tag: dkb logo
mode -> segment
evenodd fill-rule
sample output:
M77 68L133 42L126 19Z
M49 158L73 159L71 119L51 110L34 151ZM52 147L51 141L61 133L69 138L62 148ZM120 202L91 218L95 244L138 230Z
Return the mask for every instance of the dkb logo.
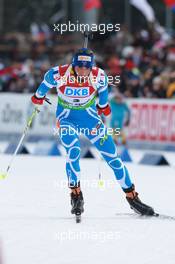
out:
M76 87L66 87L65 91L64 92L65 95L72 97L85 97L89 95L89 87L80 88Z

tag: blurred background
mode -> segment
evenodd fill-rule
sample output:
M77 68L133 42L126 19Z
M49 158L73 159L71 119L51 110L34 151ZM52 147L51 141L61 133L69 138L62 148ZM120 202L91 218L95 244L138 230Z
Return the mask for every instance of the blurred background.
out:
M109 85L109 93L113 110L112 118L106 121L110 126L121 128L122 134L121 139L115 138L116 142L134 148L156 148L166 150L175 150L175 144L175 29L175 1L171 0L70 0L31 0L24 1L0 0L0 98L1 102L0 109L0 138L3 142L7 137L13 140L15 136L20 134L25 124L26 118L30 111L30 97L35 91L41 82L46 71L53 66L70 63L73 53L83 44L83 35L79 32L72 32L68 31L63 34L54 30L54 25L73 23L102 24L120 24L120 30L106 33L94 32L94 36L89 45L94 52L97 66L103 68L109 76L120 76L120 84ZM53 108L45 105L45 110L34 124L28 138L30 142L30 135L34 137L34 141L42 136L52 136L55 119ZM56 92L53 88L53 102ZM7 148L2 147L1 153Z

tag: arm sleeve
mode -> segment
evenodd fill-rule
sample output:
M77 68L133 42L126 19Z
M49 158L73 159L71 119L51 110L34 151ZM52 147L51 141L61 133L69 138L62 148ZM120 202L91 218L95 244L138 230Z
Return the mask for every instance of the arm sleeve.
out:
M106 74L102 71L99 78L98 83L97 89L99 97L99 106L102 108L107 106L108 102L108 78Z
M36 96L39 98L41 98L45 96L50 89L56 86L57 86L57 82L54 77L54 76L59 74L58 71L58 67L56 67L51 69L45 73L44 78L42 82L39 86L37 90L36 91Z

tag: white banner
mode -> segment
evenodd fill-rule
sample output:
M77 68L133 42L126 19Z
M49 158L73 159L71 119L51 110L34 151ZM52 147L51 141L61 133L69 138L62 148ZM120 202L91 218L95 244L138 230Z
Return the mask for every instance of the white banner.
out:
M11 133L9 134L18 133L22 133L27 122L28 117L30 116L34 108L32 103L30 99L32 95L30 94L20 94L4 93L0 93L0 133ZM29 133L33 135L46 135L50 136L53 135L54 128L56 123L56 116L55 118L56 106L57 96L49 95L49 97L52 101L52 105L48 105L46 102L41 108L41 112L38 115L33 122Z

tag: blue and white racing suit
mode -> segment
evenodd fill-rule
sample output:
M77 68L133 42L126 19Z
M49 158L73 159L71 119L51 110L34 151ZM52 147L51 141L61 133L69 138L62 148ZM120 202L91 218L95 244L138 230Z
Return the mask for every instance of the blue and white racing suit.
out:
M56 87L58 94L58 104L56 113L56 117L59 123L60 129L60 138L62 143L66 150L67 155L66 166L66 170L70 187L79 186L80 180L80 167L79 163L81 148L80 149L79 132L81 131L99 151L107 163L113 171L121 187L124 191L132 187L132 184L129 173L127 169L120 158L117 153L117 148L110 134L108 136L107 129L101 119L97 112L95 99L98 94L98 103L100 107L105 107L108 103L108 86L107 77L103 70L99 68L93 67L89 77L88 83L83 83L73 82L70 81L74 74L71 65L65 65L63 66L55 67L51 69L45 74L43 82L41 83L36 92L36 96L40 98L46 95L46 94L51 88ZM93 78L95 75L95 83ZM68 81L68 76L70 77Z

